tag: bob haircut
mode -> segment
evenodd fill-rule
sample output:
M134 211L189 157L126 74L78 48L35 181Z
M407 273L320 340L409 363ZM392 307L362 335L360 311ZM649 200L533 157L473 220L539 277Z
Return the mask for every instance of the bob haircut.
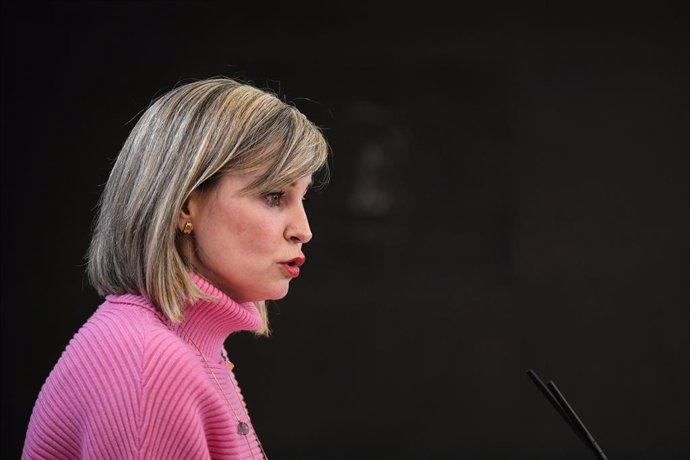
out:
M211 189L226 172L260 172L260 176L246 188L245 193L265 193L288 186L304 176L323 173L322 184L327 180L328 144L320 130L295 108L268 92L230 78L220 77L191 82L175 88L153 102L137 122L121 149L99 201L91 243L87 255L89 280L100 295L134 293L144 296L172 323L178 323L184 317L184 306L206 297L190 278L188 272L192 268L180 250L181 233L177 226L179 213L190 194L197 188ZM255 302L264 322L256 334L269 335L268 318L265 301Z

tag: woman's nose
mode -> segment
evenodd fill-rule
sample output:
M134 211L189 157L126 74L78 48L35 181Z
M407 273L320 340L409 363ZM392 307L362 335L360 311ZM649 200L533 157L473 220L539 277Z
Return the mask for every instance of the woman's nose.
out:
M306 212L302 203L300 204L291 217L290 223L286 229L286 238L293 242L304 244L309 242L313 237L309 224Z

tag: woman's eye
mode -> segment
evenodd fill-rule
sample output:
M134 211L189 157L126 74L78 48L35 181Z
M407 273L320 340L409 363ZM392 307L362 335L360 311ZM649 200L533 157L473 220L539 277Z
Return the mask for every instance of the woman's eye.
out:
M265 199L267 204L271 207L276 207L280 206L281 202L282 199L285 193L283 192L271 192L264 195L264 199Z

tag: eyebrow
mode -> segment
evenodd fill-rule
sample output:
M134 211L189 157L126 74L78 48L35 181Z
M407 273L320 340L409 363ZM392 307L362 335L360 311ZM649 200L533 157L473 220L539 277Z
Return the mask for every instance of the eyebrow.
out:
M309 179L311 180L309 181L306 188L308 189L312 187L314 184L313 179ZM296 181L292 183L291 182L290 187L295 187L297 183L297 181Z

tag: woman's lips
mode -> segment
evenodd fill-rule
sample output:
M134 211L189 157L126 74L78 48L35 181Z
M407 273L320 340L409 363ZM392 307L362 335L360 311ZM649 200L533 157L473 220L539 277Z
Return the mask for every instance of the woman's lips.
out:
M300 272L300 268L298 266L294 265L290 265L287 263L281 263L280 265L288 276L293 277L298 277Z
M280 263L280 265L289 277L298 277L300 273L300 269L299 267L303 265L305 261L305 257L298 257L288 261Z

